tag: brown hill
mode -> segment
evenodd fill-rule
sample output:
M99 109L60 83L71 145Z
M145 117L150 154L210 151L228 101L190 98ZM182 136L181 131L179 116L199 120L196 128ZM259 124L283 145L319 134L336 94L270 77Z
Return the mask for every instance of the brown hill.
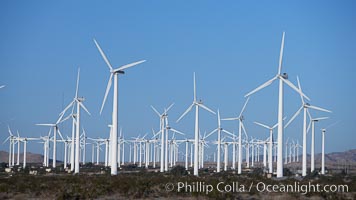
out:
M26 155L27 159L27 163L42 163L43 161L43 155L39 154L35 154L30 152L27 152ZM3 162L8 163L8 156L9 156L8 152L4 151L0 151L0 162ZM21 152L20 157L20 163L24 162L23 161L23 155ZM15 154L15 164L17 160L17 154Z

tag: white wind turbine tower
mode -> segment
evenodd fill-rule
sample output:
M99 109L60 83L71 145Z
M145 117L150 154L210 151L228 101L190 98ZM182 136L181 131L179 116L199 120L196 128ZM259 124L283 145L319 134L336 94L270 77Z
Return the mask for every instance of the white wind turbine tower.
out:
M289 139L288 137L285 143L285 160L284 164L287 164L288 162L288 143Z
M18 130L17 131L17 138L16 136L17 144L17 161L16 165L20 165L20 162L19 164L20 160L20 146L21 148L20 141L20 136Z
M198 102L196 98L196 89L195 72L193 76L194 82L194 95L193 102L189 108L183 113L177 121L178 123L195 105L195 130L194 149L194 175L197 176L198 176L198 172L199 152L199 107L200 107L214 114L216 113L207 107L200 101Z
M224 149L224 171L227 171L228 163L228 146L232 143L230 142L225 141L225 138L221 139L224 141L222 142L224 146L223 145Z
M278 125L278 123L277 123L273 126L271 127L264 124L257 122L253 122L256 124L263 127L268 129L269 131L269 140L268 157L268 163L269 173L273 173L273 167L272 156L273 140L273 131Z
M173 102L167 109L166 108L162 114L160 114L152 105L151 107L155 113L159 116L160 120L160 131L156 134L161 133L161 144L160 159L160 172L164 172L164 157L165 153L164 151L165 147L164 142L165 144L164 132L165 134L165 118L169 116L168 115L167 113L171 108L174 104Z
M299 143L299 140L297 140L296 149L297 147L296 158L296 162L299 162L299 148L303 148L302 147Z
M107 86L105 94L101 108L100 113L101 114L104 107L107 96L109 91L111 87L112 79L114 76L113 101L112 123L112 133L111 148L111 159L110 157L111 165L111 175L117 175L117 147L118 125L118 74L124 74L124 70L128 68L139 64L145 62L145 60L143 60L122 66L118 68L114 69L113 68L110 63L106 56L95 39L94 40L95 44L104 60L108 66L110 71L110 77Z
M296 86L293 85L288 79L288 75L285 73L282 74L282 62L283 54L284 42L285 32L283 32L279 59L279 63L278 72L275 77L274 77L258 87L252 91L245 95L245 97L247 97L260 90L268 86L274 82L275 80L279 79L279 92L278 113L278 130L277 143L278 147L277 160L277 177L283 177L283 127L284 129L283 122L283 102L284 104L283 97L283 82L299 93L301 93ZM303 94L302 95L309 100L309 98Z
M328 117L322 117L316 118L312 118L309 112L308 113L310 120L310 121L307 131L308 132L311 124L312 131L311 148L311 171L312 173L315 169L315 122L317 122L323 120L328 119Z
M300 96L302 103L301 107L297 111L285 126L286 127L299 115L302 109L303 109L304 113L303 114L303 145L302 166L302 176L306 176L307 166L307 144L306 146L307 140L306 136L307 132L307 124L306 120L307 116L308 109L312 109L331 113L331 111L315 106L310 105L310 104L305 102L303 97L302 94L302 90L298 76L297 79L299 90L301 95Z
M78 97L79 87L80 72L80 68L78 68L77 80L76 85L76 91L75 96L72 102L68 104L68 106L62 111L60 115L63 116L68 109L73 106L73 110L75 105L76 103L77 108L77 112L75 116L75 140L73 136L72 134L72 143L74 143L75 141L75 152L74 169L74 173L79 173L80 152L80 108L82 108L90 115L91 115L89 111L87 109L82 102L85 100L83 97ZM72 145L71 153L72 152L74 151L73 144ZM73 111L72 112L69 117L73 116Z
M221 119L224 120L238 120L239 122L239 134L238 139L239 137L238 144L238 174L241 174L242 170L242 166L241 168L242 162L242 129L247 137L247 135L246 130L243 123L244 118L243 113L246 107L249 100L249 97L248 97L245 102L243 107L238 117L229 118Z
M339 121L336 122L330 125L325 128L321 129L322 133L322 154L321 169L321 174L324 175L325 173L325 134L327 129L337 124Z
M212 134L216 132L217 132L218 136L217 143L217 172L221 172L220 171L221 166L220 168L221 161L220 156L221 158L221 132L227 133L228 134L234 137L234 135L228 131L224 130L221 126L221 123L219 109L218 112L218 127L207 135L206 137L208 137Z

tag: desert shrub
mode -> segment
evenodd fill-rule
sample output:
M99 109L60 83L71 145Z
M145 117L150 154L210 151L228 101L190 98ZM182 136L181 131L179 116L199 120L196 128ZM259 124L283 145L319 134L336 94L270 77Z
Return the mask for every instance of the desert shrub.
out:
M187 175L187 171L186 171L185 167L178 165L174 167L171 169L171 174L175 176L180 176Z
M288 177L293 175L293 174L289 168L283 168L283 174L284 176L288 176Z

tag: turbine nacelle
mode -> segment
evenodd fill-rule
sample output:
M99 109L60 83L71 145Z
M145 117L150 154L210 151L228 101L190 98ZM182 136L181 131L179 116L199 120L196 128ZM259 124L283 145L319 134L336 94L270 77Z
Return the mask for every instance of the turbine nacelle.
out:
M120 74L124 74L126 73L122 70L118 69L114 70L110 70L111 73L115 74L116 73Z
M281 76L282 78L287 79L288 79L288 74L287 73L283 73Z
M245 119L243 115L242 115L238 118L242 121Z
M85 101L85 98L83 97L78 97L77 99L76 97L77 101L81 102Z

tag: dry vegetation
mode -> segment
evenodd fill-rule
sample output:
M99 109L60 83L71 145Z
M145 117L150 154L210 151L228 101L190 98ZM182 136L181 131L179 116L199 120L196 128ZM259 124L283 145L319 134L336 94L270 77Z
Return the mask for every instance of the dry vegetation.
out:
M2 167L0 178L0 199L27 199L31 198L50 199L103 199L151 198L169 199L174 197L179 199L186 198L190 199L194 198L205 199L304 199L356 199L356 176L352 176L341 173L330 176L320 176L315 173L309 175L303 179L296 179L292 176L282 180L271 179L265 178L261 170L257 169L249 174L239 175L230 172L218 173L212 173L207 169L200 171L201 177L196 177L188 174L183 167L178 166L174 168L168 173L157 173L130 166L117 176L110 176L108 169L88 165L83 168L81 175L73 175L64 173L60 167L53 173L46 173L44 169L38 168L38 175L28 175L28 168L19 172L9 174L4 172ZM267 184L275 184L279 183L288 184L292 184L298 180L301 184L311 182L322 184L347 184L349 187L349 193L309 193L305 195L297 193L260 193L254 188L248 193L222 193L215 190L207 195L203 192L197 193L189 193L173 191L167 192L165 189L165 183L177 183L178 181L191 183L199 181L215 185L221 181L228 183L237 182L249 185L251 182L256 183L261 181ZM98 171L102 173L93 173Z

